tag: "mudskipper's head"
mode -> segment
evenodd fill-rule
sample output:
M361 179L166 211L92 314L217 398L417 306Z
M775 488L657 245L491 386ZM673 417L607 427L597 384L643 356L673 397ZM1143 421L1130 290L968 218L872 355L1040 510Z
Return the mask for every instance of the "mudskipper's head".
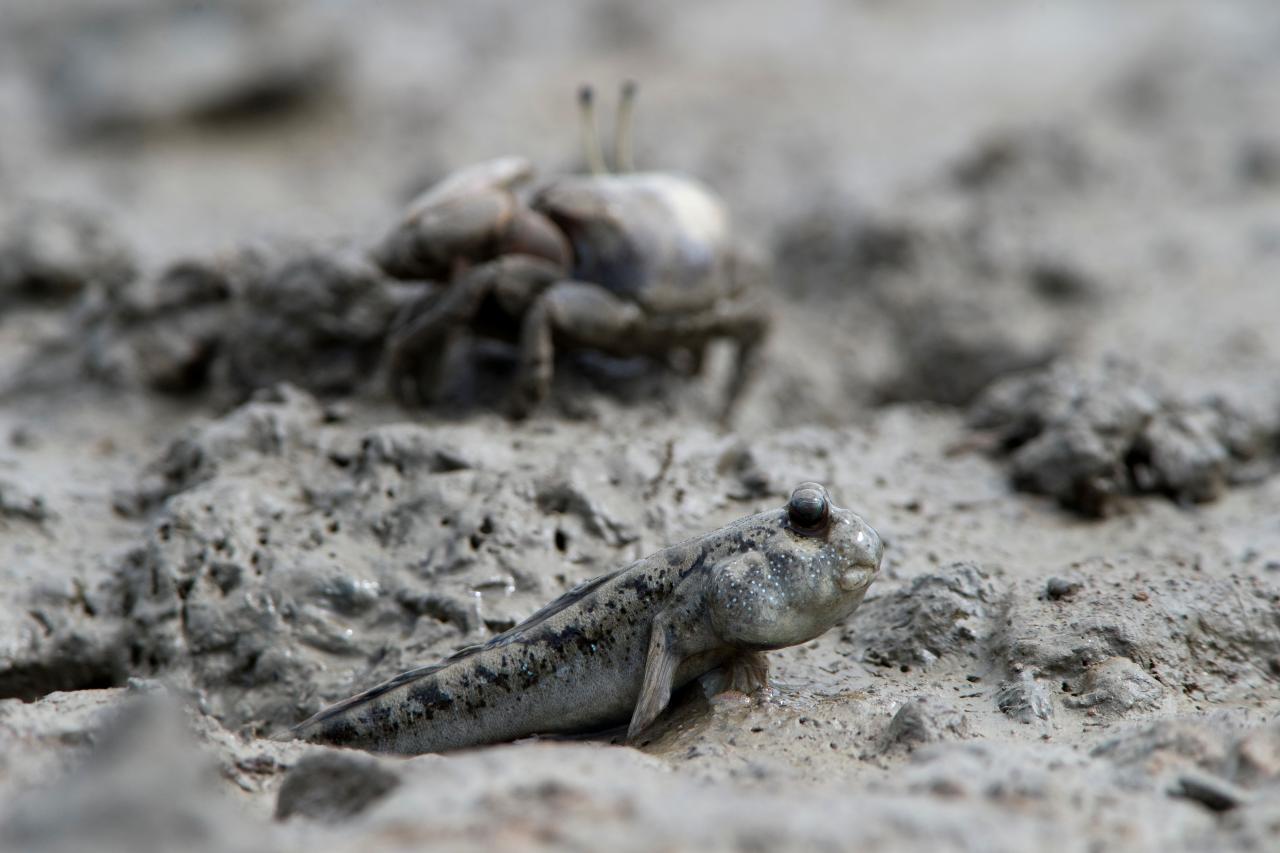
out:
M725 641L745 648L780 648L813 639L854 612L879 570L884 548L876 531L855 513L834 504L824 486L809 482L796 488L784 509L756 517L770 532L756 548L714 570L709 591L711 617L717 634Z
M786 507L787 525L792 533L822 543L813 559L829 568L836 585L843 593L864 593L879 570L884 548L879 536L873 528L852 511L835 505L825 487L818 483L806 482L795 488Z

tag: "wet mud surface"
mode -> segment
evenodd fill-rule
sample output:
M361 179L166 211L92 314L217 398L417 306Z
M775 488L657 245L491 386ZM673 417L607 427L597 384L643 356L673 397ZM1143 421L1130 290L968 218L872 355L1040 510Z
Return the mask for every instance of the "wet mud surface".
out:
M576 849L1265 850L1280 833L1280 520L1280 18L1268 4L872 4L805 3L783 14L768 4L698 6L622 3L516 12L496 4L324 6L122 0L108 5L20 3L0 26L0 113L0 214L0 847L7 849ZM655 361L566 347L548 401L523 421L505 416L518 355L491 335L457 334L435 407L402 407L387 390L387 339L447 285L391 277L372 254L419 192L454 168L503 153L525 154L546 174L581 169L572 95L580 82L639 79L636 155L641 164L697 175L724 197L739 238L768 265L772 337L732 423L716 422L733 359L718 343L695 375L681 350ZM504 631L574 585L680 540L782 503L804 480L817 480L881 533L885 566L858 612L814 643L773 653L772 686L749 696L692 684L634 747L614 732L396 760L270 738L330 702Z

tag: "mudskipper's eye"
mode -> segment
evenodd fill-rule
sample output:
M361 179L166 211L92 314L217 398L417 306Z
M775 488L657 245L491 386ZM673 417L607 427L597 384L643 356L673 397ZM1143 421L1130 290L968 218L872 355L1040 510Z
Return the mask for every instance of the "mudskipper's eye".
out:
M827 519L829 511L828 503L824 490L815 484L805 483L794 491L788 505L789 520L792 526L803 531L813 531L823 526Z

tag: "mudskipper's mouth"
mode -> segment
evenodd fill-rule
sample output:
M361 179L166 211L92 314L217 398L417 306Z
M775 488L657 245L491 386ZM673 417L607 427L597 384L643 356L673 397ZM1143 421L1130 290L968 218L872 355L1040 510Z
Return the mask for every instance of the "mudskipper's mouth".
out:
M848 592L853 592L866 587L871 583L878 569L877 565L861 564L855 564L854 566L844 571L838 579L839 587Z

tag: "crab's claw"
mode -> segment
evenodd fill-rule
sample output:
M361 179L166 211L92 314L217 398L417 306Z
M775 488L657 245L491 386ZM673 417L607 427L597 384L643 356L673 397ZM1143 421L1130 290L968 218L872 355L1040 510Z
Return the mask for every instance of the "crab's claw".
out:
M461 169L422 193L410 206L402 222L373 250L373 259L388 275L403 279L449 280L457 270L503 255L528 254L567 266L570 252L566 239L547 218L525 207L513 191L533 175L533 166L523 157L504 157Z

